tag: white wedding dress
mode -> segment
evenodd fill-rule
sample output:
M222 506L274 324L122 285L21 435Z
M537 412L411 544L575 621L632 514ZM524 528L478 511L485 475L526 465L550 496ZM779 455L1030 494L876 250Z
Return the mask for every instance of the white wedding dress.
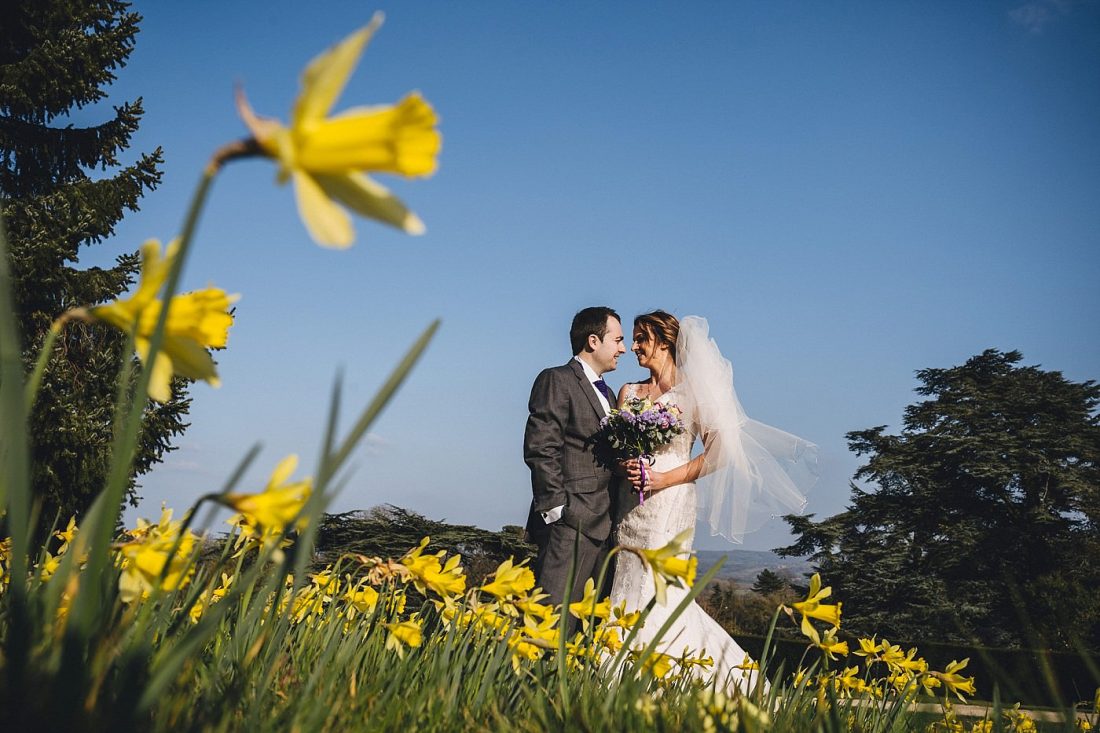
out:
M719 689L738 687L747 694L754 686L756 673L737 668L748 666L748 656L723 628L693 601L675 621L659 642L659 650L674 657L680 657L687 649L692 657L710 657L715 664L699 676L717 679ZM694 483L685 483L666 488L649 496L623 519L618 528L617 542L620 546L654 549L664 546L686 529L695 527L697 515L696 487ZM617 553L611 599L613 605L624 603L628 611L642 611L654 596L654 581L650 569L633 553L622 551ZM695 426L687 425L684 433L656 451L652 469L664 472L689 462L696 435ZM651 641L687 594L689 590L669 585L666 605L656 604L635 638L635 643ZM686 407L682 385L677 385L654 401ZM636 397L636 385L628 385L627 398Z

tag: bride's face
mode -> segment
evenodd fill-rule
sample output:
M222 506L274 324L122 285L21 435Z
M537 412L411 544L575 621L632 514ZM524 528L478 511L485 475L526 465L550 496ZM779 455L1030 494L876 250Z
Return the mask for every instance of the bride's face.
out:
M637 327L632 334L633 342L631 348L637 358L640 367L659 371L664 362L668 357L668 346L657 341L650 332L641 327Z

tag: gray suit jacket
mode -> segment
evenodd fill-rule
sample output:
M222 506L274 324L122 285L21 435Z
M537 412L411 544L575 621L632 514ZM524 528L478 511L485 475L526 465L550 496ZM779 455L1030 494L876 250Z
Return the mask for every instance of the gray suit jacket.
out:
M613 460L600 438L600 421L604 416L603 409L581 365L573 358L567 364L542 371L535 380L529 402L529 413L524 436L524 458L531 471L533 499L528 525L531 536L543 535L545 526L539 513L564 505L561 522L598 541L606 540L611 530Z

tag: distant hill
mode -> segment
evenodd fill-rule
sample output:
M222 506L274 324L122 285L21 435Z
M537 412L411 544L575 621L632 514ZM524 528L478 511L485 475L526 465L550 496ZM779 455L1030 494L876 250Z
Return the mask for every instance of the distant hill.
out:
M724 556L725 561L715 578L734 581L744 589L750 589L760 571L768 569L782 576L788 576L797 583L805 583L806 575L812 572L811 564L807 559L781 557L772 552L766 551L737 550L721 551L707 551L703 550L696 553L699 561L698 576L702 576L706 572Z

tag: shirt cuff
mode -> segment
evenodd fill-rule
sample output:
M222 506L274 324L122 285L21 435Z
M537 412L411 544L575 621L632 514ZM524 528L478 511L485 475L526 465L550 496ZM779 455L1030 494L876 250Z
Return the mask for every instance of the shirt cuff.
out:
M540 513L543 519L546 524L551 524L557 521L561 518L564 509L564 505L562 505Z

